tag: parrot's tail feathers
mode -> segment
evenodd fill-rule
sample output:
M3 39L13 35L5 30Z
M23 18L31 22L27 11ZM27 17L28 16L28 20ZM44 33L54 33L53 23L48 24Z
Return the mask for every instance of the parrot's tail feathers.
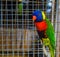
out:
M51 45L49 46L50 52L51 57L55 57L55 51L52 47Z

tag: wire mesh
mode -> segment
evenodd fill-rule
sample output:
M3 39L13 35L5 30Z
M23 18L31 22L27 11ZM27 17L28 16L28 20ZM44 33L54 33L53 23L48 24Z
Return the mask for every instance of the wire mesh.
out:
M44 53L42 49L42 45L41 44L39 40L38 42L39 37L37 33L36 29L31 18L32 18L32 12L37 9L39 9L43 11L46 11L48 7L47 6L47 1L49 0L0 0L0 57L45 57ZM56 31L58 30L57 27L58 27L57 24L58 26L57 22L58 8L57 3L58 5L58 0L55 0L54 3L54 11L53 8L51 8L51 12L46 14L47 16L50 20L50 22L51 20L55 29L56 35L57 39L58 37L59 30L58 32ZM19 4L23 5L22 6L22 11L19 10ZM56 54L60 53L58 51L57 50ZM58 45L57 46L60 44L58 43L57 43ZM21 10L21 5L20 8ZM58 42L58 40L56 41ZM57 48L58 50L58 47Z

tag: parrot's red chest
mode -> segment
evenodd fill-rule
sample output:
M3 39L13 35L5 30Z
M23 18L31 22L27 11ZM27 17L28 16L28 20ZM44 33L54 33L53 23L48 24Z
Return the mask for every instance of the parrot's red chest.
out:
M47 29L47 25L46 21L41 21L43 22L35 22L35 27L36 25L37 30L42 31L46 30Z

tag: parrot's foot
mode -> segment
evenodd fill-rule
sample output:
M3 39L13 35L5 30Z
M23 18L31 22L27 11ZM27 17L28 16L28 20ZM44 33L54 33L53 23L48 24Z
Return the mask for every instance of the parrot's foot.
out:
M44 49L43 47L44 55L45 53L46 57L53 57L53 54L50 53L54 53L50 51L49 48L51 48L50 45L51 47L49 38L42 38L43 45ZM45 48L48 47L48 49Z
M49 46L50 42L49 38L42 38L43 44L43 45L48 46Z

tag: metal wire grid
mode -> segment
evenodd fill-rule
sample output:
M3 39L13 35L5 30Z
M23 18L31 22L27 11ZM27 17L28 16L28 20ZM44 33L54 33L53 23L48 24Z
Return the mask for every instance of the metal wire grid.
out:
M38 1L34 0L22 0L23 9L22 10L22 15L20 14L18 14L18 5L19 1L15 0L9 0L11 1L5 0L4 1L3 3L3 0L0 1L1 6L0 10L1 14L0 17L1 15L0 20L1 18L0 31L1 29L0 36L0 56L3 57L10 57L8 56L12 57L16 57L14 56L19 57L26 57L24 56L28 57L32 56L33 57L45 57L43 51L42 53L42 48L40 42L38 40L38 36L36 30L36 28L35 28L32 20L31 19L32 12L36 9L38 9L46 11L47 7L46 6L47 1L45 0ZM51 18L52 13L49 13L47 17L51 19L49 20L53 20ZM56 28L57 26L57 22L51 22L53 23ZM54 13L56 12L55 17L56 15L56 20L57 18L57 14L58 14L56 10L55 9ZM57 33L57 28L55 30ZM58 3L57 0L56 2ZM54 8L56 9L58 8ZM53 18L55 18L54 16Z

